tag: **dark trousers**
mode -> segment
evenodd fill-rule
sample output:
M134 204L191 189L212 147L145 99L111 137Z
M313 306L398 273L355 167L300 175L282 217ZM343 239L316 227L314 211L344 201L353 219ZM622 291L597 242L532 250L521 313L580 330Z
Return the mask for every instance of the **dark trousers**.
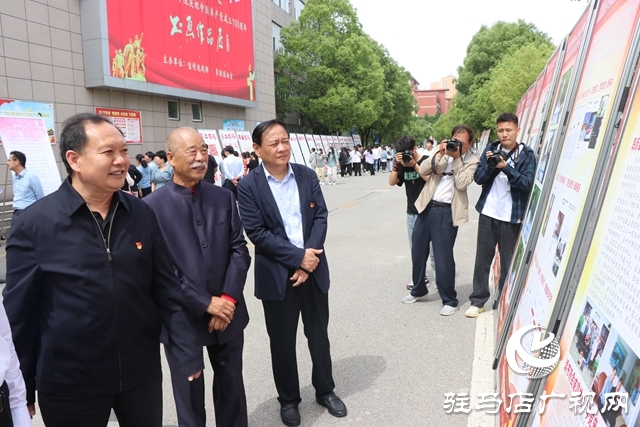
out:
M213 395L216 425L234 427L246 427L248 424L247 405L242 373L242 356L244 341L242 333L225 344L205 346L214 372L213 385ZM165 354L170 368L173 393L176 405L179 427L204 427L206 423L204 370L200 377L189 382L187 376L182 373L177 362L170 352L165 345Z
M230 180L225 180L223 186L225 188L233 192L233 193L237 198L237 186L233 184L234 183Z
M116 394L100 396L61 396L38 393L39 406L44 423L47 427L107 427L112 407L117 417L120 427L162 427L162 380L159 379L150 383L125 391Z
M366 167L368 171L369 171L371 176L375 175L375 171L374 164L366 163Z
M354 176L361 176L361 163L353 163L353 170Z
M455 289L455 263L453 250L459 227L453 227L451 206L434 206L430 204L424 211L417 216L412 237L412 278L414 286L411 292L412 296L425 296L428 292L424 279L426 274L426 264L430 251L429 243L432 243L436 270L436 282L443 305L448 305L454 307L458 307L457 293Z
M521 227L521 224L513 224L509 222L500 221L487 216L480 214L479 219L475 262L473 280L473 290L469 298L473 306L479 307L483 307L490 297L489 278L491 263L494 257L496 245L498 245L500 260L500 267L499 292L503 289L504 283L509 272L510 264L517 242Z
M151 194L151 187L146 187L148 188L141 188L142 197L144 197L150 194Z
M352 176L353 170L353 165L352 163L348 163L347 166L347 172L349 176Z
M304 326L304 333L307 339L312 362L312 384L315 389L317 397L326 397L333 392L335 385L332 375L332 365L330 353L330 346L327 330L329 318L328 295L323 293L317 285L311 274L306 282L294 288L289 280L284 299L279 301L262 301L264 310L267 331L269 335L273 374L280 404L297 403L301 402L296 354L296 337L299 318L301 314Z
M13 422L9 400L10 392L7 384L5 380L2 385L0 389L0 404L2 405L0 411L0 427L13 427Z

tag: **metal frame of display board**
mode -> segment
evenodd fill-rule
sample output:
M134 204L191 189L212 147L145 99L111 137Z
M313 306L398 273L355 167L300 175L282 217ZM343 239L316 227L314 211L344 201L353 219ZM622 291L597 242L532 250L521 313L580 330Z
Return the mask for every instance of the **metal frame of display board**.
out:
M585 208L578 224L575 237L581 239L573 244L577 245L569 254L566 270L559 285L556 301L551 311L546 329L557 336L562 334L565 326L573 298L589 251L589 247L594 235L595 227L604 199L604 192L610 180L604 174L614 163L614 157L612 150L617 148L616 140L620 137L619 129L620 119L628 104L628 98L629 90L633 80L640 51L640 19L636 24L620 78L620 83L615 94L611 116L605 129L588 192L584 204ZM543 389L546 382L546 378L531 381L527 390L536 400ZM526 427L531 425L534 419L528 413L524 416L519 416L515 427Z
M623 132L627 116L624 116L625 123L621 128L620 123L624 113L631 105L629 93L637 72L638 58L640 54L640 20L638 20L634 29L631 43L620 79L620 83L613 102L613 110L603 137L592 180L584 205L592 209L585 209L578 225L576 236L582 236L575 249L570 252L566 271L560 284L556 303L552 309L547 329L558 337L563 333L569 313L594 235L598 219L601 212L610 178L609 173L615 162L619 146L617 143ZM545 378L530 382L528 392L534 393L534 399L538 397L543 389L546 382ZM529 427L533 420L528 413L524 421L520 416L516 427Z
M564 138L567 127L569 115L574 102L579 82L579 77L585 61L588 44L595 22L595 16L598 2L594 2L589 13L576 59L572 72L561 114L561 122L553 139L548 142L553 148L547 168L537 209L535 213L529 238L525 247L522 262L516 273L514 281L509 285L513 287L512 301L496 343L492 368L496 370L503 353L516 312L521 296L526 278L526 273L529 269L534 249L536 245L542 222L542 215L549 201L552 187L549 183L553 181L557 168ZM553 104L559 94L560 87L556 85L558 90L550 104ZM542 131L542 138L546 135L549 126ZM563 48L567 48L568 37L566 37ZM564 60L565 52L563 52L558 58ZM562 73L562 62L560 62L558 67Z

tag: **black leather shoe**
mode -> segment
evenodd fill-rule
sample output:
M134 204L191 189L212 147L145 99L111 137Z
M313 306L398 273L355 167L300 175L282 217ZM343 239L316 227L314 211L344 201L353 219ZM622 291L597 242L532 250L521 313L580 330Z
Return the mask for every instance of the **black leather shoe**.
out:
M300 416L297 404L282 404L281 407L281 418L283 423L287 426L299 426L301 422Z
M321 405L327 408L329 413L335 417L345 417L347 414L347 408L339 397L333 393L327 397L321 398L316 398L316 402Z

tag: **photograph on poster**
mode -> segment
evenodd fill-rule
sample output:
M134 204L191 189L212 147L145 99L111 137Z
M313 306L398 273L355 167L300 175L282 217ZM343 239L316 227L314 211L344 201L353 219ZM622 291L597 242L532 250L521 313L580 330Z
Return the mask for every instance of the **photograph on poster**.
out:
M588 145L588 149L595 149L597 141L603 118L604 113L606 109L610 95L608 94L603 96L600 100L598 110L594 114L593 124L588 139L589 143Z
M610 332L609 338L605 344L591 384L591 389L596 395L594 400L606 425L612 427L620 425L638 426L638 414L640 407L633 404L633 387L637 381L640 364L637 354L631 348L622 338L614 327ZM628 393L627 410L609 411L601 412L605 404L605 394L610 392Z
M527 210L523 227L523 237L525 244L528 242L534 215L536 211L540 197L541 191L540 187L534 185L531 197Z
M552 267L552 271L555 277L556 276L557 276L564 253L566 246L566 242L561 238L559 238L558 241L554 255L554 261Z
M559 211L556 223L552 237L554 239L558 239L562 230L562 226L564 221L565 215L562 211Z
M560 84L559 95L554 108L553 113L551 120L550 125L558 124L560 117L561 112L565 101L570 80L572 73L573 67L572 67L562 76Z
M544 143L545 148L544 153L540 162L537 174L536 175L536 180L541 184L543 183L545 174L547 169L550 158L550 154L552 149L552 142L556 132L555 128L554 130L549 131L546 136L546 139Z
M586 384L592 383L599 368L602 354L610 334L611 324L609 321L594 304L589 298L587 300L581 316L578 322L569 352L576 364Z
M555 198L555 193L552 193L546 214L541 233L543 237L546 233L547 226L549 222L551 212Z

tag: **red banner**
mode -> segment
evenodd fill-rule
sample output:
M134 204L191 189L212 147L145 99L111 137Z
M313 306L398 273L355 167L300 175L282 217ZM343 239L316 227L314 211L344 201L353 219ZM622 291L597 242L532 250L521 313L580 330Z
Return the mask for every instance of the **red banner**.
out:
M200 0L170 0L159 2L139 0L107 0L107 9L110 68L111 76L252 101L256 98L254 56L251 0Z

